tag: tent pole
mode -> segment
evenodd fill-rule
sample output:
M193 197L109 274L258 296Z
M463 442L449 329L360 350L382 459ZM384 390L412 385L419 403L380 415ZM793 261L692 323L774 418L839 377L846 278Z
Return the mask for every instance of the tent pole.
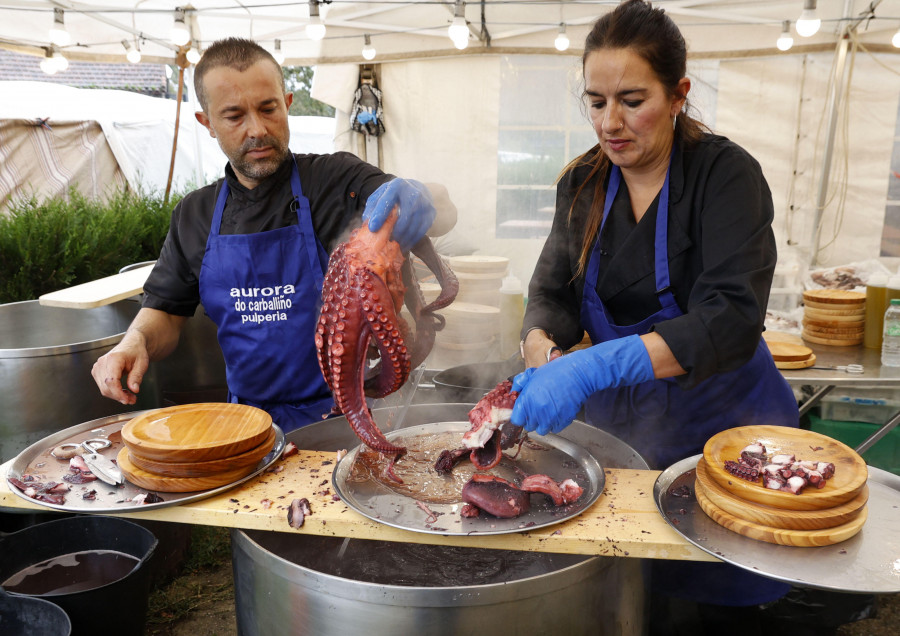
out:
M167 181L164 198L164 205L168 205L169 196L172 183L180 123L180 115L183 96L184 82L184 74L187 63L184 50L179 53L177 60L179 68L178 82L176 102L176 114L171 157Z

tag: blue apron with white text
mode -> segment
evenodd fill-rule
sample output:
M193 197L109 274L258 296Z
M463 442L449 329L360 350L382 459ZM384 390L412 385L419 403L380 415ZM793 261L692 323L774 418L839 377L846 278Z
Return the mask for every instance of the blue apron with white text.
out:
M679 460L701 453L706 441L716 433L734 427L755 424L799 426L798 405L789 386L777 369L765 341L761 340L751 360L738 369L713 376L689 390L681 389L674 378L658 379L632 386L605 390L592 394L585 406L586 421L626 442L646 459L651 468L664 469ZM609 214L621 181L621 171L612 165L600 231L587 267L582 307L582 322L593 343L648 333L654 324L682 315L670 286L667 245L668 226L669 171L659 197L655 235L655 267L656 287L661 309L635 325L617 326L596 291L599 269L600 234ZM653 564L654 585L659 591L703 603L746 606L764 603L783 596L790 586L723 564L660 561Z
M299 224L258 233L220 235L221 220L229 192L227 181L223 182L216 204L199 280L201 302L218 328L218 339L224 355L230 401L259 407L267 411L285 432L322 419L333 408L333 400L319 368L314 343L317 310L328 259L313 230L309 202L302 192L298 170L295 161L292 166L291 186Z

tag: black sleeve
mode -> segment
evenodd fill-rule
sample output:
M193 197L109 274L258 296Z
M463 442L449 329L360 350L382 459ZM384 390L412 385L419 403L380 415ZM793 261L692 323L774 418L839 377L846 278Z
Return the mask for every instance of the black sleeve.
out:
M699 246L699 273L690 289L686 312L680 317L657 324L654 328L664 339L687 374L677 379L686 389L717 373L733 370L748 362L757 348L762 331L768 297L777 257L774 235L771 226L774 215L772 197L759 165L746 151L731 143L717 153L698 175L695 186L693 234Z

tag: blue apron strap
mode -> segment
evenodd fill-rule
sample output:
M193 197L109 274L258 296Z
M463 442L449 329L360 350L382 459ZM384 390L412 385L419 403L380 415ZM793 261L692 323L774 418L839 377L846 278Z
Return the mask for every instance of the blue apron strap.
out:
M663 308L676 305L671 286L668 263L668 243L667 239L669 191L671 166L676 147L674 143L672 149L664 183L660 195L657 213L657 220L655 230L655 261L656 293Z
M214 214L211 222L210 231L210 236L214 237L219 235L219 232L222 220L224 208L230 191L227 181L227 179L223 179L214 209Z

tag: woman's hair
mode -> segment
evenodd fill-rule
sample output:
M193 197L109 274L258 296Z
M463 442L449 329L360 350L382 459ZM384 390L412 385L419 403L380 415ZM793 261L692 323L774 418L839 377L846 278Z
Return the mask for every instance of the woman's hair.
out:
M678 28L662 9L652 7L651 3L643 0L626 0L597 20L586 38L582 60L583 65L590 53L604 49L629 49L645 60L670 96L675 96L678 84L686 75L686 44ZM585 271L592 247L602 221L603 205L605 194L604 185L610 162L598 144L571 162L563 169L563 175L580 166L591 165L591 171L578 188L569 211L569 220L571 221L575 205L585 185L594 177L598 176L575 276ZM693 145L707 129L704 125L687 114L688 105L685 99L685 107L677 118L674 133L676 142L685 148Z
M242 38L230 37L216 41L205 50L195 69L193 78L195 93L202 108L205 113L208 105L208 98L204 84L204 78L207 72L218 67L229 67L242 72L260 60L270 60L274 71L283 79L281 67L270 52L252 40Z

